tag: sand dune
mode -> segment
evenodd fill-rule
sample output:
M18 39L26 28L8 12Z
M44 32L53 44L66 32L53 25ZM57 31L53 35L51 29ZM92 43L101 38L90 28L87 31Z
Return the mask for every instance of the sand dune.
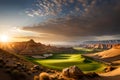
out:
M115 46L111 49L101 52L94 54L98 56L99 56L100 59L106 61L110 62L115 65L116 64L118 66L120 66L120 45L116 45L118 46ZM112 71L105 73L99 75L103 77L103 80L120 80L120 67L118 67L118 68Z
M98 75L102 76L102 80L120 80L120 68L118 68L114 70L113 71L101 74Z
M105 73L98 74L103 78L100 80L120 80L120 44L118 45L116 45L111 49L96 53L92 54L87 54L83 56L87 56L93 58L94 60L98 60L98 61L106 63L110 63L112 66L117 67L115 70Z
M102 58L108 58L118 56L120 55L120 49L112 48L112 49L101 52L100 52L96 54Z
M106 73L100 74L102 76L120 76L120 68L118 68L114 70Z

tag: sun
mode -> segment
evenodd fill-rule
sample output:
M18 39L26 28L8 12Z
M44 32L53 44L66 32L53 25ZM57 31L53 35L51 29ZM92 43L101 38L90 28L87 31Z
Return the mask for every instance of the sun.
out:
M9 37L6 35L1 35L0 38L1 42L8 42L9 41Z

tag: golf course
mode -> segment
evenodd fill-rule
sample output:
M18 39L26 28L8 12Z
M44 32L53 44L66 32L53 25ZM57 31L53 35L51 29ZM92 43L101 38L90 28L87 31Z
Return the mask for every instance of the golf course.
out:
M31 58L27 57L27 59L33 62L41 65L48 68L57 70L61 70L67 67L75 65L79 67L82 71L86 73L89 72L101 72L105 69L106 65L95 61L90 59L85 58L82 56L80 55L82 54L54 54L53 56L49 57L46 59L41 59Z

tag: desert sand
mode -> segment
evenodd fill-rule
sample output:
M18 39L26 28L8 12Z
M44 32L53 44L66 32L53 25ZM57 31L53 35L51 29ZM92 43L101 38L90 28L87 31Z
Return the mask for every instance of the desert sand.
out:
M117 45L112 48L111 49L96 53L90 54L86 54L82 56L85 56L90 57L94 59L95 60L99 61L106 64L107 63L111 66L117 68L109 72L105 73L101 73L99 74L102 78L102 80L120 80L120 45Z

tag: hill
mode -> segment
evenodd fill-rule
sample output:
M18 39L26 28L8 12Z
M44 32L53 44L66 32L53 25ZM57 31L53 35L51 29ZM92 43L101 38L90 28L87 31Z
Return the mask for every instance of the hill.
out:
M113 65L120 65L120 44L116 45L114 45L113 48L109 49L110 50L106 50L102 52L100 52L95 54L96 57L100 57L98 58L100 59L107 62L111 63Z
M0 75L0 80L33 80L34 75L38 74L43 71L48 72L48 71L51 72L51 70L44 68L40 66L34 64L28 61L21 56L16 54L10 53L1 49L0 50L0 73L1 77Z
M113 65L119 65L120 63L120 44L116 44L118 45L114 45L111 49L100 52L91 54L85 54L82 56L86 56L91 57L96 60L104 62L109 63Z
M66 52L70 53L75 52L75 50L71 48L67 48L61 47L60 48L53 46L49 45L45 45L41 43L36 43L32 38L31 40L24 42L14 42L4 43L0 43L0 48L5 50L9 52L15 53L23 55L40 55L44 54L59 53L68 53Z
M98 41L88 41L82 42L85 44L119 44L120 42L120 40L100 40Z
M82 55L88 57L89 57L93 59L106 64L109 65L108 67L110 69L106 71L109 71L105 73L101 73L100 76L103 76L103 79L101 80L119 80L120 78L120 44L116 44L118 45L114 45L111 49L96 53L92 54L88 54Z
M86 41L80 44L79 46L82 47L88 48L101 49L109 49L113 47L115 46L113 45L120 44L120 40L102 40L100 41Z

